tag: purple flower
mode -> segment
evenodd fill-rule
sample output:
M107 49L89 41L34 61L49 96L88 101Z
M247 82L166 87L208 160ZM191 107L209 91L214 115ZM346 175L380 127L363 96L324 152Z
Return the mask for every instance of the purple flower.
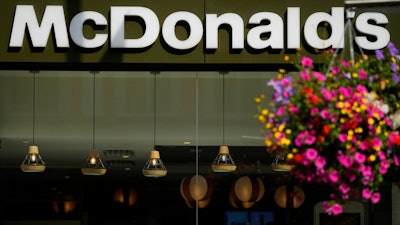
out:
M378 60L383 60L384 59L384 55L382 50L375 50L375 54Z
M399 76L395 73L392 73L392 77L395 83L397 84L400 80Z
M391 56L397 56L399 53L399 51L392 42L389 42L388 45L389 52Z

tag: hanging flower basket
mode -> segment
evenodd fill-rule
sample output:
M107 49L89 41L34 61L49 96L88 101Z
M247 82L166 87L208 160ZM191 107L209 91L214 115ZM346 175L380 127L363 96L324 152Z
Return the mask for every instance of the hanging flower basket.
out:
M287 74L284 70L280 70L276 78L268 82L267 86L273 88L272 100L266 100L264 94L254 99L259 106L257 117L263 126L267 151L274 155L278 154L284 156L287 165L296 165L290 171L299 182L312 182L326 185L331 187L330 200L324 204L326 213L337 215L341 213L343 204L350 200L364 199L376 203L380 201L380 185L383 181L392 179L400 165L397 153L397 149L400 144L400 136L398 131L400 120L399 102L400 98L399 68L398 49L390 42L387 49L376 51L376 56L365 56L353 62L340 59L336 59L336 55L331 51L326 55L331 63L323 64L317 67L311 58L303 56L297 65L300 72L293 74Z

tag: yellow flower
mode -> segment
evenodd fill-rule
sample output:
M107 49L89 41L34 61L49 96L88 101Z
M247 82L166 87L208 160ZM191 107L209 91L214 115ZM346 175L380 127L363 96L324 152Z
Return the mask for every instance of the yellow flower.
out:
M363 132L363 128L362 127L358 127L355 129L355 133L362 133Z
M343 109L344 103L340 101L337 103L337 107L341 109L342 107Z
M267 115L269 113L268 109L264 109L261 111L262 115Z
M259 103L263 100L259 97L255 97L254 100L256 103Z
M292 151L294 153L298 153L298 149L297 148L293 148Z
M381 126L378 126L376 129L376 133L379 134L381 134L382 130L381 131Z
M284 69L279 69L278 72L282 74L286 73L286 70Z
M261 115L259 115L258 118L259 121L262 122L262 123L266 121L265 117Z
M294 157L293 153L288 153L286 157L287 159L288 160L294 159L292 158Z
M375 155L371 155L368 157L369 161L374 162L376 160L376 156Z
M267 123L266 126L267 130L268 129L272 128L273 125L271 123Z
M368 118L368 123L369 125L373 125L374 123L374 119L372 118Z
M265 143L267 147L273 146L272 145L272 141L269 139L265 139Z
M291 134L292 132L292 130L290 129L286 129L285 132L287 134Z
M353 73L352 76L354 78L358 78L358 74L357 73Z
M284 56L284 61L288 61L290 57L287 55Z
M279 132L282 132L284 130L285 126L286 125L282 123L278 128Z

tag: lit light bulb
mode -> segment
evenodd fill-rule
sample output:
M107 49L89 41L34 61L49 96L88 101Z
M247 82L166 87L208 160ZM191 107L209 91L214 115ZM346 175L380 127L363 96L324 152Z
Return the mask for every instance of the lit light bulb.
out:
M222 157L221 157L223 162L227 161L226 160L226 155L223 154Z
M89 161L89 162L91 165L95 165L96 163L96 158L95 157L91 157Z
M156 159L152 159L151 162L151 163L154 167L157 163L157 160Z
M30 161L32 162L36 162L37 158L36 154L31 154L30 157Z

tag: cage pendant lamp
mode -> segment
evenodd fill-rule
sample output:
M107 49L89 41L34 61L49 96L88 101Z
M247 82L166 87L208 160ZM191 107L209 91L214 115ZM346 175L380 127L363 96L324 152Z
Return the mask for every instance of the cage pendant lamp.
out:
M23 161L20 167L23 172L41 172L45 171L46 167L46 164L39 153L39 148L35 144L35 127L36 95L36 71L34 71L33 74L33 95L32 93L33 98L32 119L33 129L32 134L32 142L33 144L28 148L28 152Z
M222 123L223 135L222 133L223 138L223 142L222 146L220 146L218 155L217 155L212 164L211 167L214 172L231 172L235 171L237 167L229 152L229 149L227 145L225 145L225 76L223 73L222 88L222 115L223 119L222 120L223 125Z
M153 109L154 123L154 139L153 137L154 145L154 149L150 152L150 156L148 160L142 170L143 175L146 177L155 177L155 178L159 177L163 177L167 175L167 170L162 160L161 160L159 151L155 149L156 143L155 145L156 137L156 73L154 73L154 82L153 80L154 88L154 104Z
M100 157L99 151L95 149L95 107L96 97L95 99L96 94L95 90L96 85L95 80L96 72L93 72L93 108L92 113L93 111L92 126L93 127L92 134L92 148L89 152L89 155L84 165L81 169L81 173L84 175L93 175L97 176L104 175L107 171Z

